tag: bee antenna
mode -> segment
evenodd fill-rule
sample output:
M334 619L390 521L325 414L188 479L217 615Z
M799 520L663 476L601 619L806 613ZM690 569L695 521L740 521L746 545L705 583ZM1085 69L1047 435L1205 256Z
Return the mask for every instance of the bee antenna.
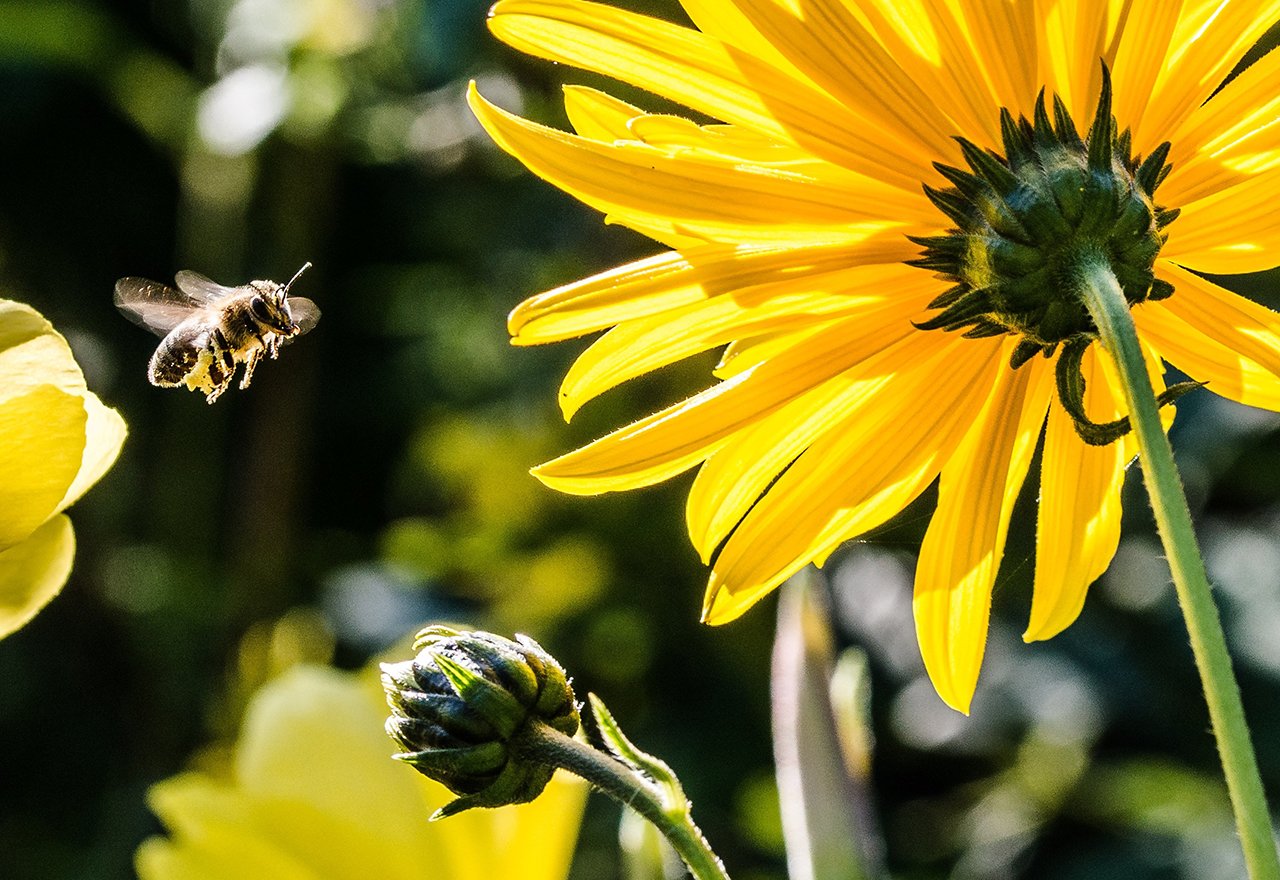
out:
M283 296L287 296L289 289L307 269L312 267L312 263L308 260L297 272L284 287L281 292Z

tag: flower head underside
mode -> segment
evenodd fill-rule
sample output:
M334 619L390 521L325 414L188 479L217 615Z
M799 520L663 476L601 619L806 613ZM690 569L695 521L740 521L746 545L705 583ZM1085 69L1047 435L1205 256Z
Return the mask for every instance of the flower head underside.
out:
M511 313L510 328L516 344L539 344L604 331L573 365L560 391L566 417L609 388L699 352L724 347L710 388L534 470L546 484L570 493L591 494L646 486L697 466L686 509L690 537L712 569L703 617L714 624L731 620L808 562L822 563L840 544L889 520L939 478L938 506L924 540L916 575L915 620L924 663L944 700L966 711L975 686L1009 517L1042 436L1035 583L1027 640L1048 638L1070 624L1119 545L1120 484L1134 454L1122 396L1083 313L1063 296L1062 255L1073 241L1105 250L1137 321L1153 382L1167 404L1183 388L1164 389L1166 361L1229 399L1280 411L1280 317L1196 275L1270 269L1280 244L1280 128L1274 88L1280 53L1270 53L1228 81L1235 64L1280 15L1280 2L1132 3L1118 17L1090 2L888 3L871 0L684 0L691 28L580 0L501 0L490 15L492 33L518 49L637 85L715 122L647 112L592 88L565 88L571 135L518 118L472 94L472 108L496 141L536 173L597 210L667 246L665 252L531 298ZM1082 425L1105 430L1089 443Z

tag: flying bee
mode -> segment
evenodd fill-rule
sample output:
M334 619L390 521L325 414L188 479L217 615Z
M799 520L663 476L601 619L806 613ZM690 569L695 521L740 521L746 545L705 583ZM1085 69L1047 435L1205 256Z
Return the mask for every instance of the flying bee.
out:
M312 330L320 316L320 309L309 299L288 296L291 287L312 263L306 262L286 285L259 279L234 288L221 285L196 272L185 270L175 273L176 288L137 277L122 278L115 284L115 304L130 320L164 337L149 361L148 378L153 385L167 387L184 385L191 390L204 392L210 405L229 387L238 364L245 364L239 388L248 388L255 368L265 353L275 359L282 343Z

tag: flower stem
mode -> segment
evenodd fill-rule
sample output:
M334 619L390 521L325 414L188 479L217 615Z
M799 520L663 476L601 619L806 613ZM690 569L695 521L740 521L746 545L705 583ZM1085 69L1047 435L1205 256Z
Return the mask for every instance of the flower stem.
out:
M1102 345L1117 365L1141 457L1143 474L1169 564L1200 676L1249 874L1251 880L1280 880L1280 865L1266 801L1226 641L1192 525L1192 521L1170 445L1162 425L1129 306L1105 257L1089 254L1077 265L1080 294L1100 333Z
M641 780L636 773L619 761L540 722L532 721L518 737L520 752L523 758L563 768L583 778L625 807L630 807L654 825L668 840L690 870L695 880L730 880L723 866L692 819L687 805L669 810L655 790Z

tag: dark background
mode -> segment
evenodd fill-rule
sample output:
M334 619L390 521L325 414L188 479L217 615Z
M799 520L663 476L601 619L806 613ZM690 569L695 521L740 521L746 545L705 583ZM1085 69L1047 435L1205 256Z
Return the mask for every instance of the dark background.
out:
M768 726L768 672L774 600L724 629L697 625L705 574L682 531L686 477L651 490L592 499L563 497L535 483L527 468L706 384L710 357L635 382L591 405L567 428L555 408L555 387L581 343L517 350L507 345L503 316L523 297L659 249L545 186L491 146L464 106L469 78L499 104L560 126L559 83L600 81L516 55L486 35L487 2L217 2L0 2L0 294L33 304L68 337L95 392L125 415L132 432L117 466L73 511L80 550L66 591L26 628L0 644L0 878L131 877L133 849L160 828L143 803L146 786L182 770L197 748L233 737L248 694L290 663L311 660L355 668L427 619L446 618L537 636L587 690L601 693L633 739L678 769L704 829L740 880L784 876ZM933 499L925 497L880 534L843 552L829 569L838 635L871 658L875 796L896 878L1190 878L1240 876L1239 856L1184 630L1135 471L1130 477L1124 545L1073 628L1048 644L1021 644L1029 601L1033 498L1024 497L999 585L989 654L971 719L946 710L923 677L910 622L910 576ZM1280 791L1280 418L1197 393L1183 400L1174 436L1230 635L1268 791ZM325 311L317 330L211 408L197 395L149 387L144 366L156 340L120 318L110 302L114 279L194 268L224 283L287 278L307 259L316 263L296 287ZM616 876L616 809L592 799L574 878ZM1273 274L1228 282L1262 301L1280 305L1280 277ZM612 85L612 92L655 108L660 103ZM674 3L648 7L679 21Z

